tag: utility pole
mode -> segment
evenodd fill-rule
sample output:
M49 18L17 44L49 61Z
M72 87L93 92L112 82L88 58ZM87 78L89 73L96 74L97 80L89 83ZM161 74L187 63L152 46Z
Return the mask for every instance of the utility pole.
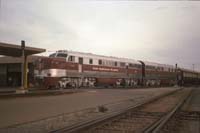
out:
M193 71L194 73L195 68L195 64L192 64Z

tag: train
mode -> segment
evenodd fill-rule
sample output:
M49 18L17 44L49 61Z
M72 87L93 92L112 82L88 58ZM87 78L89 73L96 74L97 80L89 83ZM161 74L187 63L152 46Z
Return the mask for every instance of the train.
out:
M177 84L181 86L187 86L196 85L194 86L200 85L200 72L199 72L192 70L182 68L178 68L177 71Z
M196 83L194 84L200 83L200 74L197 72L192 72L198 76L190 78L186 76L190 76L189 71L185 69L176 68L175 66L171 65L156 63L147 61L137 60L127 58L123 58L110 56L106 56L89 53L80 52L64 50L60 50L56 52L49 55L49 57L42 57L37 59L34 64L34 71L35 83L37 86L41 86L48 89L53 88L66 88L95 87L137 87L144 86L148 87L165 86L172 86L177 84L182 85L186 83Z

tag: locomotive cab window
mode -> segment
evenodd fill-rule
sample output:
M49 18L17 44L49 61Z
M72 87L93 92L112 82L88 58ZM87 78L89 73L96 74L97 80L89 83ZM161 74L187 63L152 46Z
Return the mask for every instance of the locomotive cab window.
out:
M55 56L58 57L60 57L63 58L61 57L66 58L67 56L67 54L61 53L59 53Z
M55 57L56 55L56 53L49 55L49 57Z

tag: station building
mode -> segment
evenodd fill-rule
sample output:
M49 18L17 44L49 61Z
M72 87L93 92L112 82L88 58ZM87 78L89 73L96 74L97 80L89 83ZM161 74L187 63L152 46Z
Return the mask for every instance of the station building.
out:
M0 87L20 87L22 84L22 58L20 57L16 57L2 56L4 57L0 57ZM28 64L28 86L30 87L32 86L32 82L34 74L34 61L38 59L41 56L30 56L27 58Z
M34 56L34 54L36 54L41 53L47 51L44 49L32 47L29 47L25 46L25 41L22 40L21 42L21 46L19 45L6 43L0 42L0 88L13 87L13 88L20 87L23 89L25 89L32 86L32 82L34 77L34 63L40 56Z

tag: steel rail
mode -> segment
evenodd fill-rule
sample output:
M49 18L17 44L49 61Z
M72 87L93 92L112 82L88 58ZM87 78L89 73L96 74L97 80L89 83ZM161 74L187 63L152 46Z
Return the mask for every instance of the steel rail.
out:
M125 109L117 110L119 111L112 112L101 117L96 118L85 121L78 124L75 124L71 126L59 129L58 129L50 132L53 133L59 133L64 132L71 133L83 130L83 129L87 129L91 127L95 127L94 126L106 121L107 121L114 118L124 114L135 109L144 105L152 102L169 95L176 93L178 91L182 90L182 88L175 90L171 92L166 93L153 98L147 100L130 107Z
M187 100L189 100L192 96L193 89L192 89L189 94L184 97L183 98L175 107L160 119L151 125L149 127L145 128L143 132L146 133L158 133L165 125L175 114L184 104Z

